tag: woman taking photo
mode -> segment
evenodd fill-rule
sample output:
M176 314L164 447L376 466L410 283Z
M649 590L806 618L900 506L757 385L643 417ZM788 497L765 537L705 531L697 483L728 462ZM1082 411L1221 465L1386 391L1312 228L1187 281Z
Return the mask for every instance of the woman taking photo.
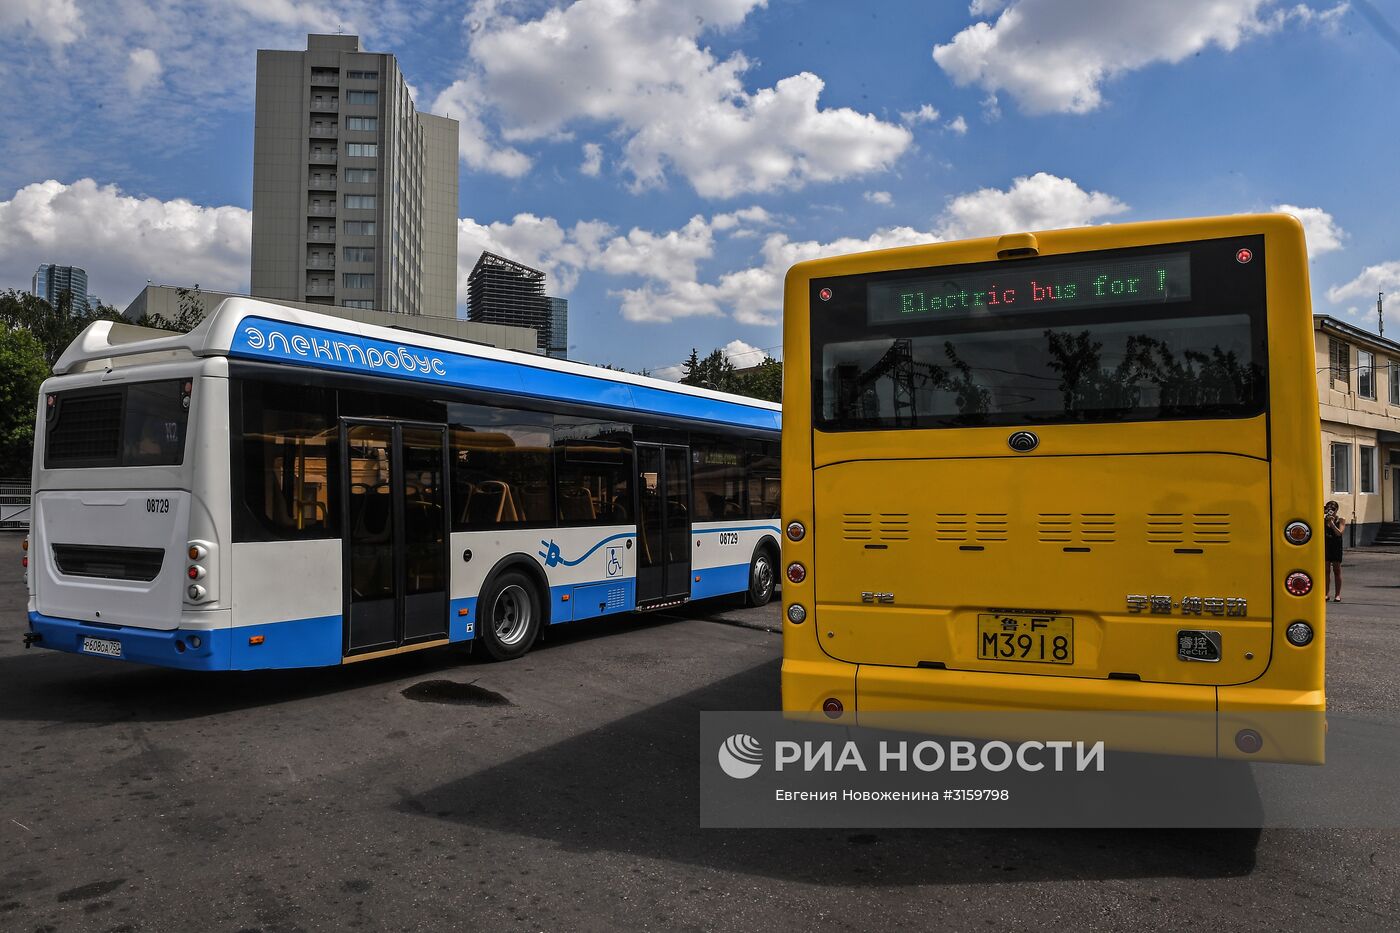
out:
M1326 564L1324 575L1325 589L1330 588L1331 596L1325 594L1325 600L1340 601L1342 585L1343 533L1347 524L1346 520L1340 516L1338 502L1329 500L1324 506L1325 560Z

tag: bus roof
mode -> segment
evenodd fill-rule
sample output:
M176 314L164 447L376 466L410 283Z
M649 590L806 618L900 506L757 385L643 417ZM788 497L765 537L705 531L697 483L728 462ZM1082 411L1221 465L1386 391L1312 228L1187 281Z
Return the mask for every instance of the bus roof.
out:
M56 375L124 367L174 359L220 356L510 394L775 431L781 427L779 404L579 363L486 346L423 333L353 321L248 298L235 297L222 300L195 329L184 335L107 321L94 322L64 351L53 369Z

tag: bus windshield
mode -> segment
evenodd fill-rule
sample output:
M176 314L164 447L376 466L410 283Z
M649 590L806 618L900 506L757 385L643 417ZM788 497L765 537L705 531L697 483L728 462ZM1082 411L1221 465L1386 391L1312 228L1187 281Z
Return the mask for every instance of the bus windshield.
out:
M1042 259L950 266L813 280L814 426L824 430L871 430L998 425L1245 417L1262 413L1266 403L1264 271L1262 237L1240 238L1077 255L1073 260Z

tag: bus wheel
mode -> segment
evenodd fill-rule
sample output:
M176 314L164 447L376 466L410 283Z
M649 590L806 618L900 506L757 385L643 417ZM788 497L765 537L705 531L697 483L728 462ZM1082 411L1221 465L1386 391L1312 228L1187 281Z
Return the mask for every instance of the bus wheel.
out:
M776 574L775 564L770 551L761 546L755 553L752 559L749 574L749 586L747 594L747 604L758 608L765 605L771 600L775 588Z
M478 614L479 637L487 654L494 660L501 661L518 658L530 650L539 632L542 610L534 583L521 572L507 571L499 576L479 604L482 608Z

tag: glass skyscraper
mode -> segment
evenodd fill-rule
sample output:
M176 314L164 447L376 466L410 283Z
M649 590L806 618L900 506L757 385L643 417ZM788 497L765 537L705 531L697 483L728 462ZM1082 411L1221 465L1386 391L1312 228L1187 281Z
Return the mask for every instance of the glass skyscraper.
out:
M32 278L32 293L57 308L62 294L66 291L71 295L72 311L86 312L89 310L88 282L86 271L81 267L50 264L45 263L39 266Z

